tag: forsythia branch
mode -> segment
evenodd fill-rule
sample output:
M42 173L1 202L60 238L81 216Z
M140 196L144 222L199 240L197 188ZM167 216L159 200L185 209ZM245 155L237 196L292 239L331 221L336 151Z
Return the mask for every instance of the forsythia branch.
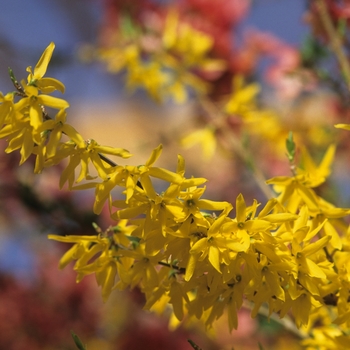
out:
M119 165L109 160L106 155L128 158L132 155L124 149L100 145L92 139L85 141L79 133L66 122L68 102L50 95L54 90L64 91L64 85L56 79L44 77L55 45L51 43L45 50L34 69L27 67L28 77L19 84L11 75L19 94L0 94L0 137L8 141L7 153L19 150L22 164L32 155L36 156L35 173L68 159L67 164L61 175L60 187L67 183L70 190L80 190L93 188L95 192L94 212L99 215L106 204L115 224L104 231L95 225L96 236L65 236L49 235L49 239L72 244L60 260L59 267L63 268L73 261L78 283L87 275L94 274L102 292L102 297L105 302L113 290L139 287L146 297L145 309L162 312L169 306L178 323L200 319L208 328L227 311L229 331L238 328L238 311L248 301L252 306L252 318L265 309L268 317L277 314L282 319L291 314L296 328L313 335L323 331L313 326L320 324L328 330L332 322L337 325L337 333L333 333L332 344L339 342L349 322L350 270L348 227L343 218L350 214L350 209L337 207L320 196L315 189L326 181L334 158L335 146L330 145L319 164L315 163L307 151L303 151L303 167L295 167L293 176L278 176L266 181L278 195L274 197L266 190L269 199L263 206L255 200L248 204L242 193L238 195L234 204L205 199L205 178L185 177L185 159L179 155L176 170L172 171L154 165L162 152L162 145L157 146L143 165ZM232 146L245 161L246 155L239 144L226 132L220 114L214 121L230 140ZM241 107L238 99L232 99L227 110L236 111ZM46 118L45 106L58 110L54 118ZM244 92L247 97L256 94L257 86L251 86ZM160 180L165 184L162 192L157 190L153 180ZM121 188L122 194L116 197L113 188ZM263 178L259 175L259 185L263 188ZM212 111L213 106L205 102L205 106ZM89 173L91 165L96 173Z

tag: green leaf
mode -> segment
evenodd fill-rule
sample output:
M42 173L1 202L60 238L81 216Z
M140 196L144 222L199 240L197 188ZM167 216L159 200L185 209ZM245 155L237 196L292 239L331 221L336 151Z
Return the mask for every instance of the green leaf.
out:
M140 33L140 31L138 27L135 22L134 23L130 15L126 13L124 13L121 17L120 23L122 35L123 33L126 38L133 38L137 37Z
M71 330L71 334L76 345L79 350L87 350L86 346L84 346L82 342L78 336Z
M289 135L287 139L286 138L286 142L287 156L290 162L293 162L294 160L295 155L296 147L295 143L293 139L293 133L291 132L289 132Z
M329 52L326 47L322 44L321 44L319 40L312 36L308 36L304 41L303 43L300 51L301 59L303 66L308 67L313 67L320 63L321 60L328 56Z
M10 78L13 83L17 82L17 81L14 75L13 70L9 67L8 66L8 71Z

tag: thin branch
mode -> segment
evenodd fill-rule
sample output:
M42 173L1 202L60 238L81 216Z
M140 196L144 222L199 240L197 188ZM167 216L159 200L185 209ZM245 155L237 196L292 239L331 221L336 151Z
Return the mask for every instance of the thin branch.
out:
M158 264L163 266L171 268L177 270L177 273L181 274L185 274L186 270L185 268L176 266L176 265L171 264L161 261L159 261Z
M337 59L344 77L348 89L350 92L350 67L349 62L343 47L342 40L337 30L334 25L331 17L328 10L327 5L325 0L315 0L316 5L319 13L321 22L328 36L330 41L330 45Z

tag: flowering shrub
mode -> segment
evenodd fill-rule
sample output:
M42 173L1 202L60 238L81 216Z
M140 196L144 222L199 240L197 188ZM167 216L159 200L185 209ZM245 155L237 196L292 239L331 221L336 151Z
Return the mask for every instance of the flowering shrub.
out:
M68 101L52 95L54 91L65 92L63 82L45 76L55 46L52 42L45 50L34 68L27 67L28 78L18 81L10 69L15 91L0 95L0 137L9 143L4 152L20 151L20 164L35 156L34 172L40 174L44 169L60 164L64 166L59 182L61 188L66 186L71 190L95 189L93 212L98 215L107 206L114 225L102 228L95 224L96 235L49 235L49 239L72 244L60 260L59 267L63 268L73 261L78 283L87 275L94 274L105 302L113 290L139 287L145 297L145 309L161 313L170 307L172 311L170 326L201 320L209 329L226 311L229 331L238 328L238 311L243 307L251 308L251 317L256 317L263 306L267 306L269 318L276 314L282 319L292 319L306 349L345 349L349 340L350 293L349 230L345 217L350 214L350 209L339 207L323 197L319 190L329 177L337 146L326 135L319 144L328 146L319 162L315 161L297 133L290 133L272 111L260 106L256 98L260 88L257 83L244 83L243 72L234 71L232 62L215 45L214 37L186 21L182 22L176 9L171 9L164 15L159 12L160 24L155 32L145 34L144 22L136 24L126 17L119 18L117 36L98 51L98 56L112 72L127 71L126 85L133 88L139 85L158 101L170 95L179 103L189 97L188 85L203 104L216 107L220 117L213 118L201 129L187 135L182 140L183 145L202 144L206 158L210 159L218 146L230 140L238 154L248 163L250 159L243 147L233 140L232 121L235 117L242 129L280 148L283 140L291 175L275 176L263 183L259 170L252 165L261 188L268 198L263 204L256 199L249 201L240 193L233 203L206 199L206 179L201 177L186 177L185 159L179 154L175 171L156 166L157 159L162 155L162 144L155 148L143 165L124 164L132 155L125 149L101 145L93 139L85 139L67 120ZM208 88L210 79L224 73L233 77L232 91L229 96L210 95ZM328 15L326 3L321 0L313 2L323 16ZM350 130L350 126L342 123L335 127ZM343 11L332 11L334 15L344 16ZM200 2L192 1L191 6L199 6ZM111 157L120 157L117 163ZM299 150L301 162L296 157Z

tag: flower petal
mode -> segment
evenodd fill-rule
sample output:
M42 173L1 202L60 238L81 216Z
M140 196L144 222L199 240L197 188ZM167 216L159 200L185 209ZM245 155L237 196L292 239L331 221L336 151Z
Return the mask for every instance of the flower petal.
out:
M36 65L34 69L33 79L40 79L45 75L49 62L51 59L53 51L54 51L55 45L52 41L44 51Z

